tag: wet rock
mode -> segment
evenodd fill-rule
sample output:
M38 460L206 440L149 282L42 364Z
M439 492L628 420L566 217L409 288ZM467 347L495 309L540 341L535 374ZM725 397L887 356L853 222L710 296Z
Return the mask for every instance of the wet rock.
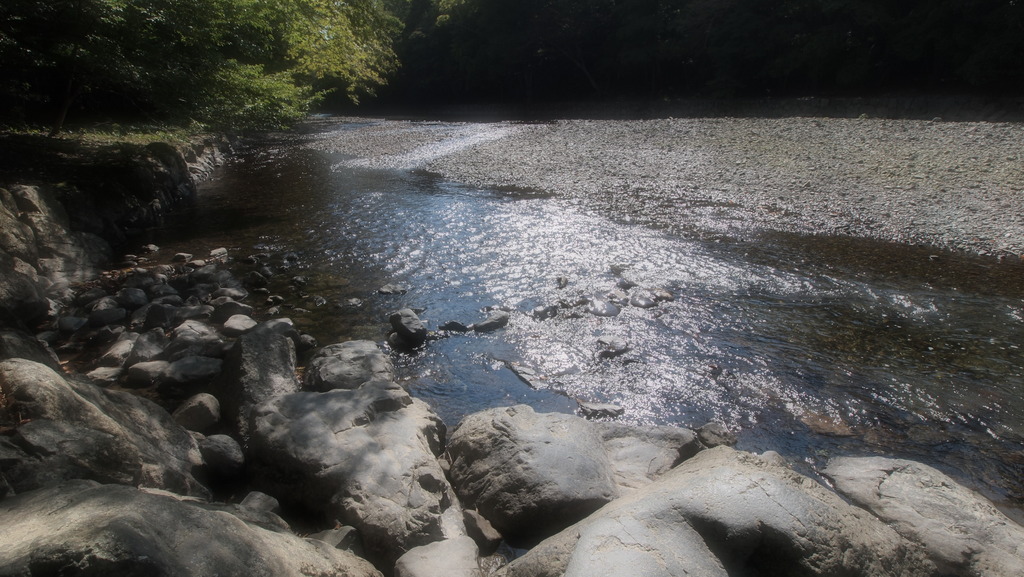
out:
M553 536L504 568L501 574L507 577L546 575L584 576L595 575L735 575L749 573L751 567L773 574L821 576L842 575L870 577L923 577L934 573L934 568L915 547L873 516L850 505L814 481L752 455L721 447L703 452L664 474L659 480L605 506L595 514Z
M477 563L478 551L475 542L468 537L463 536L436 542L414 548L400 557L396 563L394 573L395 577L484 577Z
M398 284L386 284L378 289L378 293L385 295L401 295L405 294L409 291L410 287L408 285Z
M206 433L218 424L221 418L220 403L214 396L208 393L199 393L184 401L172 414L172 418L185 429L201 433Z
M14 359L0 362L0 378L9 408L21 416L24 422L16 427L9 438L26 453L23 459L5 460L4 475L16 493L54 484L66 479L87 478L104 482L154 487L184 494L207 495L206 489L192 477L192 467L200 462L197 445L190 435L173 421L168 413L153 403L130 393L103 389L91 384L68 379L43 365L26 360Z
M593 315L601 317L612 317L617 316L620 312L619 307L610 301L598 298L592 298L587 305L587 312Z
M400 385L377 379L352 390L339 389L324 393L304 392L273 397L252 410L249 443L249 471L256 487L310 510L322 512L326 520L338 520L359 530L368 555L388 565L405 551L443 538L440 517L451 501L445 477L437 461L443 430L441 422L423 402L412 398Z
M540 305L531 310L531 316L536 320L540 321L554 318L558 315L559 309L559 305Z
M723 423L715 422L710 422L699 428L696 432L701 443L705 446L711 448L719 446L735 446L737 442L737 438L736 434L730 431Z
M408 347L414 348L423 345L426 341L428 332L425 326L414 311L406 308L400 310L389 317L390 324L395 332Z
M651 289L650 292L658 302L670 302L675 300L675 296L668 290L658 288L660 289Z
M250 331L257 326L258 322L246 315L233 315L224 322L222 329L225 336L230 337L237 337Z
M271 295L266 298L265 304L269 306L279 305L283 303L285 299L279 295Z
M623 291L628 291L636 287L637 285L636 283L631 281L624 278L619 278L616 282L616 287Z
M468 332L472 329L464 324L460 322L456 321L448 321L439 327L440 330L445 331L463 333Z
M588 419L599 418L614 418L620 416L625 412L624 408L618 405L603 403L597 403L581 401L577 400L581 415Z
M631 306L639 308L652 308L658 306L658 301L654 294L647 291L640 290L642 291L636 291L630 296L629 303Z
M835 484L837 491L871 512L906 538L923 545L928 556L942 575L1006 577L1020 575L1024 564L1024 527L1007 518L986 499L961 485L934 468L911 461L877 457L844 457L831 460L824 472Z
M139 575L197 577L213 575L273 575L279 577L302 577L310 575L344 575L350 577L381 577L368 562L318 541L305 540L283 530L269 530L244 518L242 507L220 507L187 501L172 495L149 492L129 487L77 481L0 500L0 521L6 530L0 534L0 565L11 574Z
M451 436L447 451L451 458L450 480L466 508L474 508L512 543L531 543L554 533L586 516L632 487L657 476L697 450L692 432L672 428L673 435L605 423L591 423L578 417L560 414L537 414L529 406L519 406L487 410L466 417Z
M603 336L598 339L599 350L597 354L598 358L613 358L618 357L630 351L630 346L627 341L619 337L611 336Z
M569 278L562 276L556 278L556 288L560 290L564 289L568 286L569 282Z
M247 434L250 421L249 414L254 407L272 398L298 391L300 386L296 376L296 356L294 343L291 339L269 328L259 326L252 331L240 337L231 349L225 360L220 388L217 393L225 418L232 422L243 437Z
M376 380L394 380L394 370L391 362L373 341L351 341L324 347L310 360L304 375L304 382L307 389L317 391L327 391L337 389L356 389L365 383Z
M545 378L533 369L520 363L512 362L504 362L505 366L509 368L519 379L532 388L538 390L546 388L546 384L542 382Z
M493 310L488 313L487 317L484 321L472 325L474 332L481 333L492 332L507 326L510 320L510 315L507 311L499 310Z

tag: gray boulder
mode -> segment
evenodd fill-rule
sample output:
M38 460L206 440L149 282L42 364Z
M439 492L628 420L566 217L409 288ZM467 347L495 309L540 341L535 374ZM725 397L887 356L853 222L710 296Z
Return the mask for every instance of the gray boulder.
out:
M425 326L413 310L406 308L400 310L389 317L390 324L406 346L414 348L423 345L426 341L428 334L427 328Z
M50 488L34 491L0 501L0 573L7 575L76 575L84 577L115 575L142 575L162 577L225 575L272 575L276 577L303 577L311 575L334 575L350 577L381 576L368 562L316 540L306 540L284 531L273 531L242 519L237 508L211 506L128 487L77 481Z
M117 339L97 361L98 365L102 367L123 367L131 353L139 337L138 333L126 332Z
M732 575L922 577L934 574L934 567L915 546L867 512L850 505L814 481L751 454L720 447L700 453L647 486L609 504L591 516L548 539L497 573L506 577L618 575L623 577L654 575L702 575L726 577Z
M340 389L324 393L306 392L275 396L252 410L248 445L249 471L254 486L279 498L324 515L324 522L341 522L359 529L368 556L388 565L408 549L443 538L440 517L451 501L449 488L436 457L442 446L443 424L424 402L411 398L401 386L389 381L371 381L353 390Z
M399 558L395 565L394 577L484 577L478 563L478 552L476 544L468 537L463 536L436 542L413 548Z
M239 338L226 356L219 388L217 394L225 418L236 424L239 433L246 438L251 420L249 414L254 407L270 399L298 391L300 386L296 373L296 358L295 345L291 339L273 330L262 330L258 327Z
M208 431L220 422L221 414L219 401L212 395L208 393L198 393L185 401L171 414L175 421L187 430L204 433Z
M244 468L245 460L243 451L238 442L228 435L212 435L199 441L199 447L207 472L212 480L218 482L232 481L238 478Z
M221 359L198 356L187 356L170 363L163 375L160 382L160 392L166 396L181 398L187 394L194 393L196 388L202 387L211 383L221 374L223 363Z
M166 361L158 360L153 361L139 362L128 368L125 385L132 387L141 388L152 386L160 383L170 367L170 363Z
M355 389L367 382L374 380L392 381L394 377L394 371L392 363L373 341L350 341L324 347L314 355L308 364L304 375L305 387L310 390L323 391L338 389Z
M878 457L846 458L832 459L825 471L840 493L871 512L908 539L923 544L929 557L938 567L942 574L970 576L1007 577L1021 575L1024 570L1024 528L1001 513L987 499L964 487L934 468L911 461Z
M49 303L35 282L30 278L14 270L14 260L4 252L0 250L0 267L4 272L0 276L0 322L13 326L25 325L30 326L34 325L46 315L49 309Z
M162 357L169 361L174 361L191 356L220 357L224 355L225 339L214 327L199 320L185 320L172 331L172 335L170 341L164 350Z
M207 490L192 477L192 467L202 462L197 445L191 435L173 421L168 413L154 403L126 392L105 390L93 385L65 378L48 367L28 360L14 359L0 362L0 379L10 409L20 415L23 422L16 426L10 439L24 453L12 464L5 463L4 474L15 491L20 492L54 484L66 479L85 478L107 482L160 488L183 494L207 495Z
M451 459L450 478L461 500L469 508L475 508L508 539L514 542L530 543L550 535L579 520L623 493L646 484L698 450L693 433L685 429L667 428L644 429L609 423L592 423L572 415L535 413L528 405L482 411L466 417L451 436L447 451Z
M216 323L223 323L231 317L237 315L251 316L253 308L249 305L235 301L229 297L220 297L211 300L209 304L215 308L210 319Z
M488 315L484 321L472 325L473 331L482 333L491 332L507 326L510 320L510 315L507 311L499 310L492 310Z
M124 364L126 367L130 367L137 363L155 360L162 354L169 341L162 329L156 328L141 334L134 342L131 352L128 356Z

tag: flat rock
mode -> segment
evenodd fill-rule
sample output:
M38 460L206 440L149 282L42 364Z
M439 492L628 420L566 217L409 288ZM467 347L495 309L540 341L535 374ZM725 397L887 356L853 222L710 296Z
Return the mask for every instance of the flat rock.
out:
M444 426L426 404L409 396L401 386L389 381L370 381L353 390L339 389L323 393L305 392L275 396L252 410L248 451L250 476L255 487L297 506L320 513L329 522L339 521L359 529L367 555L388 566L408 549L442 539L441 515L453 498L436 456L440 452Z
M436 542L411 549L399 558L395 566L394 577L484 577L477 562L478 554L477 546L472 539L463 536Z
M270 530L242 519L238 508L210 506L184 500L168 494L156 494L131 487L76 481L49 488L25 493L0 501L0 566L7 575L137 575L199 577L214 575L272 575L276 577L305 577L311 575L343 575L347 577L381 577L367 561L318 541L303 539L287 532Z
M222 330L225 336L230 337L237 337L250 331L257 326L258 323L248 315L233 315L226 320L223 325Z
M492 332L508 325L510 319L510 315L507 311L499 310L494 310L489 312L485 320L479 323L473 324L473 331L480 333Z
M308 364L304 376L305 387L310 390L325 391L336 389L355 389L365 383L375 380L394 380L394 369L392 363L373 341L350 341L324 347L314 355Z
M835 484L837 491L871 512L906 538L923 544L929 557L938 567L942 574L970 576L1008 577L1021 575L1024 570L1024 528L1001 513L987 499L960 485L944 474L929 466L911 461L877 457L844 457L831 460L824 472Z
M934 567L915 546L869 513L850 505L818 483L754 455L721 447L704 451L671 470L652 483L610 503L592 515L548 539L496 573L505 577L548 575L576 577L599 575L633 576L660 575L802 575L806 576L919 577L934 575Z
M183 494L207 495L206 489L192 477L192 467L200 462L198 447L190 434L173 421L168 413L154 403L127 392L107 390L62 376L44 365L24 360L15 359L0 362L0 381L11 408L20 414L24 422L13 430L12 440L25 451L25 458L13 463L5 462L4 475L16 492L47 486L66 479L86 478L115 483L161 488Z

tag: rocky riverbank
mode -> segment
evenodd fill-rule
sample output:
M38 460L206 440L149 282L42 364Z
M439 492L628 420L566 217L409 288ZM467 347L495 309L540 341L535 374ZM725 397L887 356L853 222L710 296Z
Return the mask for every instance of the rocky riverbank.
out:
M0 522L0 575L216 574L441 576L646 574L771 575L1018 575L1024 564L1024 530L982 498L934 469L913 462L879 458L835 458L825 472L827 483L798 474L779 455L737 452L727 431L713 424L702 428L638 427L562 414L540 414L524 405L487 409L450 424L397 383L388 347L366 340L321 345L295 329L276 289L302 291L304 279L291 273L288 253L234 254L221 248L204 255L164 254L153 245L102 274L95 272L109 254L100 237L74 229L64 204L44 186L9 186L3 196L3 293L4 326L0 340ZM430 347L433 336L410 309L390 317L392 348ZM501 137L463 135L476 148L494 147L543 127L501 126ZM172 202L186 202L194 186L185 155L178 153L173 172L183 179ZM511 321L507 312L496 310L471 330L500 331ZM439 170L449 156L431 160Z

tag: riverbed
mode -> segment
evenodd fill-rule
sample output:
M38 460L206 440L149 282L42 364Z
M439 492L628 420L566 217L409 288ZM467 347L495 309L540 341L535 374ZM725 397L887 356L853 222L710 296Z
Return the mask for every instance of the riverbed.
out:
M149 239L167 251L227 247L236 258L264 252L283 270L274 288L286 298L283 313L324 344L358 338L385 342L389 312L410 306L435 330L447 321L478 323L493 306L512 312L510 325L492 334L450 333L417 351L392 353L405 387L430 403L451 428L470 411L524 402L542 411L576 412L580 401L616 404L625 423L694 426L717 420L738 434L740 450L775 450L811 474L833 455L885 454L925 461L984 493L1019 520L1024 495L1024 265L1022 129L1014 124L919 122L860 119L728 119L481 124L321 118L299 133L275 135L246 144L201 190L197 206ZM630 306L628 297L643 289L663 289L673 297L649 307ZM626 295L615 316L596 316L586 303L613 300ZM603 354L601 340L615 338L629 346L623 354ZM386 284L404 285L404 294L380 294ZM555 307L553 317L532 314L539 307ZM301 290L286 280L303 275Z

